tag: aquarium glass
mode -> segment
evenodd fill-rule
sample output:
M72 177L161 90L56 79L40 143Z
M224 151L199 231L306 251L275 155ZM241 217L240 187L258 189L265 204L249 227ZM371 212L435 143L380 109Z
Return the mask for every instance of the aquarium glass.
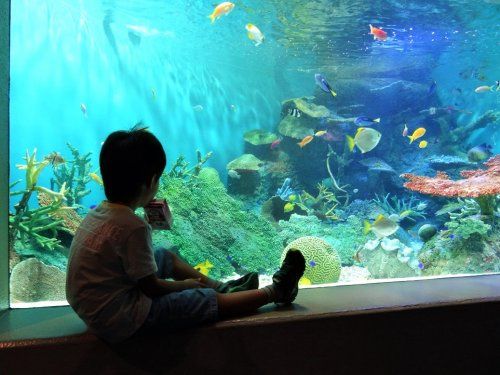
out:
M224 280L253 271L260 273L261 286L270 283L285 248L301 249L306 261L306 271L300 285L306 287L499 272L500 268L499 196L500 192L500 0L310 0L250 0L221 4L198 0L148 0L126 1L102 0L12 0L10 112L10 291L12 307L30 303L64 303L65 277L69 246L81 220L105 198L98 162L101 145L111 132L140 124L160 138L169 159L156 197L166 199L175 218L171 230L154 230L153 244L170 248L210 277Z

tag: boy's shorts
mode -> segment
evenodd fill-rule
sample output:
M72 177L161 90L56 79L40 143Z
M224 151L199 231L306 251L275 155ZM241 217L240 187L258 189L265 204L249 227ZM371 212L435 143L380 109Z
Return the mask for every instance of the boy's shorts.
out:
M174 330L196 326L201 323L210 322L217 320L218 314L217 298L215 290L210 288L198 288L196 289L189 289L179 292L170 293L156 298L152 298L152 303L150 311L144 323L138 331L137 334L153 329ZM163 248L155 249L155 260L158 266L157 277L163 279L172 277L173 267L173 258L172 253Z

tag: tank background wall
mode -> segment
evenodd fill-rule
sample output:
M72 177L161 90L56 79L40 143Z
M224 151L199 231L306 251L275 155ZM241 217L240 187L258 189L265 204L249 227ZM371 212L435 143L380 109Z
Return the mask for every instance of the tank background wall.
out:
M8 308L8 267L9 263L8 244L8 232L9 176L9 82L10 60L10 0L0 0L0 309L4 309Z

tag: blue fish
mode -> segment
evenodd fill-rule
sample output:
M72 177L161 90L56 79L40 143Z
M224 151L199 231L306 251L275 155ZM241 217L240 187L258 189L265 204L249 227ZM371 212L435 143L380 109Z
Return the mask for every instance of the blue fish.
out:
M309 264L311 267L315 267L316 266L316 262L314 260L310 260L312 261L309 261Z
M94 203L93 205L89 206L89 210L90 208L91 210L96 208L97 207Z
M332 96L335 97L337 96L336 92L332 89L330 85L326 80L321 74L315 74L315 80L317 84L322 90L326 92L331 93Z
M430 95L434 94L437 88L437 82L435 81L433 81L430 86L428 90L428 95Z
M423 263L419 262L418 267L421 271L422 269L423 271L424 267Z
M380 123L380 118L373 119L365 116L360 116L355 119L355 121L354 121L357 126L364 126L362 127L374 125L376 123Z

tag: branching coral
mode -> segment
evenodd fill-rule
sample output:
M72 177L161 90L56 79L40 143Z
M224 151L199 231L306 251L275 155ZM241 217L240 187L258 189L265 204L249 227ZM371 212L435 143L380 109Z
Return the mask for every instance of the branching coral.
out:
M314 215L321 219L326 219L337 220L340 218L335 214L335 210L338 206L339 202L335 194L328 189L324 184L320 183L317 185L318 191L317 197L315 197L305 191L300 194L294 204L296 204L310 215Z
M50 163L46 160L39 162L36 161L36 148L31 156L27 150L25 159L26 165L17 165L17 169L26 170L26 186L24 190L10 192L10 196L14 196L21 195L21 199L14 207L14 213L9 213L9 245L12 250L15 240L19 238L23 243L30 242L43 249L47 249L52 250L61 247L59 240L55 236L49 237L45 236L46 231L50 231L54 232L62 228L63 220L57 219L54 220L50 215L61 209L63 203L66 199L67 190L64 182L58 192L36 185L41 171ZM38 191L51 197L52 201L48 206L32 209L29 208L29 201L34 191ZM19 181L9 185L12 189Z
M451 197L464 197L475 198L480 206L482 215L491 216L494 214L495 206L495 196L500 193L500 155L496 155L483 164L488 168L468 171L462 171L461 174L464 178L459 180L451 180L445 172L437 172L436 177L417 176L412 174L403 174L402 177L408 180L404 185L408 189L422 193L436 196Z
M79 205L83 197L89 194L90 190L86 189L86 185L91 179L89 175L91 171L90 152L82 156L78 150L69 143L66 143L72 154L73 158L74 159L64 163L53 165L54 178L51 178L51 190L60 189L64 185L66 186L67 192L65 196L69 206Z
M405 217L413 221L416 221L412 217L425 219L426 215L425 210L427 204L423 202L419 202L414 196L410 196L408 200L404 198L400 199L396 196L393 196L389 198L390 194L383 196L379 196L375 194L376 198L371 200L390 215L393 214L399 215L404 214L404 218Z
M189 162L184 159L186 158L182 155L179 156L171 169L167 174L169 177L185 179L189 182L193 182L199 174L203 166L212 155L212 151L203 156L199 150L196 151L197 157L197 164L193 167L189 168Z

